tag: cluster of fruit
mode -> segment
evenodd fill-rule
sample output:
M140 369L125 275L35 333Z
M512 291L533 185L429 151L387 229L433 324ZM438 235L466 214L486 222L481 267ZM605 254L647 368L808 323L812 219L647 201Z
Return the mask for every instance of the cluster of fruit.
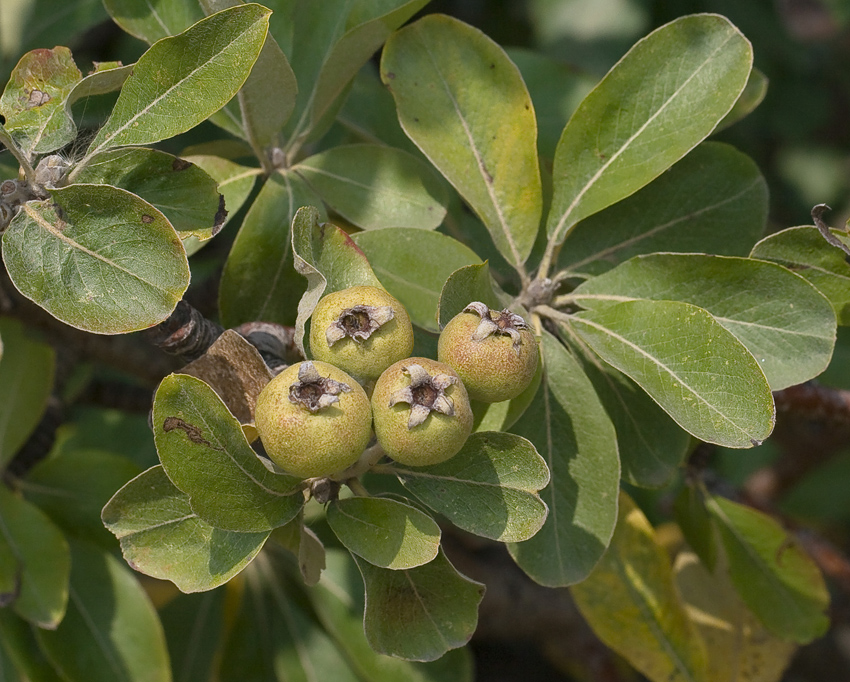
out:
M412 323L402 304L384 290L364 285L331 293L320 300L311 317L310 348L314 360L291 365L272 380L259 395L255 413L256 428L269 457L285 471L304 478L326 477L342 472L355 463L371 442L372 432L384 452L399 463L416 467L439 463L456 455L472 430L473 418L470 399L494 403L518 396L532 381L538 362L537 342L523 318L507 310L494 311L478 301L470 304L447 324L439 337L438 360L410 356L414 342Z

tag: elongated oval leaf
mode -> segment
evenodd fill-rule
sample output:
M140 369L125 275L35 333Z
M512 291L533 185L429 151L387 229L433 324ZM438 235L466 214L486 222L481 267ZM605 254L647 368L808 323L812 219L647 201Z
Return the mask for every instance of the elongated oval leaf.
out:
M302 176L332 209L355 225L367 230L391 227L433 229L439 226L445 217L448 193L444 184L427 163L404 151L381 145L358 144L335 147L302 161L291 169Z
M440 330L455 316L461 312L470 302L479 301L484 303L493 309L498 310L502 304L494 289L490 272L489 263L484 263L467 265L459 268L450 274L442 288L439 299L438 316Z
M220 231L227 213L215 180L203 170L190 162L157 150L145 148L130 148L108 151L96 156L75 175L76 183L106 184L119 187L135 194L154 206L163 213L183 240L191 235L207 240Z
M261 169L253 167L240 165L228 159L213 155L195 154L183 158L203 170L217 182L219 193L224 196L227 212L222 227L239 211L253 190L257 177L262 173Z
M747 448L760 443L770 434L774 423L774 407L769 385L757 361L738 340L706 311L690 304L671 301L636 300L623 302L603 310L581 313L571 318L570 325L600 357L635 381L683 428L699 439L733 448Z
M55 631L38 630L37 635L39 643L49 659L66 680L96 682L170 682L172 678L165 639L157 613L141 585L123 563L105 551L78 542L72 544L71 597L67 614Z
M37 426L46 407L54 382L55 356L51 347L27 336L21 323L10 319L0 319L0 335L2 339L2 355L0 359L0 470L4 469Z
M298 209L306 205L321 207L323 203L298 176L290 173L276 172L270 176L251 205L229 254L222 276L219 293L219 300L222 322L226 327L234 327L243 323L257 320L286 325L293 325L297 316L297 293L304 290L303 279L294 268L290 226ZM317 219L327 217L319 213Z
M8 560L0 559L0 564L5 570L12 569L13 573L0 576L0 583L5 585L11 581L15 587L14 592L3 594L4 605L12 603L14 609L19 615L40 628L55 629L65 616L69 596L68 585L70 566L69 546L62 533L40 509L12 493L6 486L0 486L0 555ZM8 558L16 559L10 565Z
M170 315L189 284L189 270L185 252L176 233L165 217L155 207L127 191L110 186L81 184L50 191L51 200L26 203L3 235L3 259L13 284L26 296L66 324L97 333L114 334L140 330L157 324Z
M72 141L76 134L76 127L64 107L65 99L82 76L68 48L59 46L54 49L40 49L29 52L23 56L13 71L0 99L0 113L4 118L5 128L27 156L35 152L44 153L56 150Z
M135 0L102 0L111 18L126 32L151 44L161 39L181 33L204 16L197 0L147 0L142 5Z
M414 324L433 332L439 332L437 313L442 290L448 278L459 268L481 262L477 255L466 246L452 238L437 232L431 232L410 228L398 228L354 234L352 238L365 254L375 273L385 288L404 305Z
M544 459L551 474L551 483L540 494L549 509L549 514L541 530L531 540L507 546L511 555L520 567L536 582L551 587L570 585L586 578L605 551L613 533L617 517L617 492L619 488L620 471L615 430L588 379L575 359L555 337L544 331L541 342L544 366L544 379L534 401L511 429L532 441Z
M445 463L424 467L405 467L397 464L391 467L405 487L430 508L449 519L453 524L471 533L506 542L521 541L531 537L539 530L546 518L548 509L537 493L549 483L549 472L543 460L529 441L512 434L496 432L479 432L471 435L459 453Z
M778 636L804 644L824 634L829 626L829 619L824 613L829 603L829 595L819 569L794 538L775 520L761 512L722 498L715 497L707 500L706 505L719 531L728 559L731 580L744 601L769 631Z
M357 497L336 501L328 507L327 516L328 523L340 541L352 552L374 565L395 570L413 568L427 563L436 557L439 547L441 532L435 521L426 514L413 507L389 498L376 498Z
M542 194L536 147L537 126L530 97L517 68L499 46L478 30L446 15L429 15L394 34L384 48L381 65L381 77L394 96L402 128L472 207L487 227L498 249L511 265L520 269L528 257L538 231L542 208Z
M4 679L10 682L64 682L59 673L47 659L40 647L35 636L35 630L29 623L15 615L10 609L0 609L0 658L6 659L0 669L5 673L5 668L11 664L15 666L14 674Z
M760 105L767 93L769 80L765 74L757 68L752 68L745 88L733 107L718 125L714 132L716 133L729 127L747 116Z
M573 292L581 306L597 310L628 300L642 299L683 301L704 308L722 325L736 336L756 358L774 391L804 382L820 374L829 363L835 341L835 316L828 300L813 286L793 272L772 263L743 258L731 258L694 254L652 254L637 257L600 276L587 281Z
M553 172L554 194L547 226L549 238L559 244L578 221L630 195L666 170L706 137L731 109L745 87L752 65L752 48L744 36L723 16L706 14L682 17L654 31L635 45L583 101L564 130L556 151Z
M436 660L448 651L466 645L477 626L478 608L486 587L460 574L441 551L434 560L417 568L395 571L378 567L354 556L364 580L366 592L364 626L367 639L375 651L407 660L424 661Z
M826 242L815 227L801 226L786 229L766 237L753 247L751 257L776 262L790 269L809 281L828 298L841 325L850 325L850 265L846 262L844 252ZM850 242L846 233L832 229L832 235L846 243Z
M173 485L160 465L138 475L117 491L102 510L103 523L120 541L123 556L132 568L153 577L171 581L182 591L187 593L210 590L225 583L247 566L263 546L270 531L243 533L216 529L200 519L190 506L189 497Z
M263 44L267 30L269 10L257 4L247 4L222 11L198 22L178 36L164 38L152 46L137 62L131 75L124 84L112 113L89 147L87 158L103 150L120 145L150 144L189 130L219 109L234 96L247 78Z
M670 562L663 548L656 542L653 530L643 513L625 493L621 493L617 527L608 550L597 567L587 580L571 588L572 595L583 616L604 643L622 655L634 666L651 680L670 682L709 682L705 646L687 615L675 587Z
M767 185L757 166L750 158L728 145L715 142L707 142L700 145L658 178L631 196L581 221L570 233L560 253L558 265L573 272L597 275L636 255L655 252L701 252L721 255L746 256L763 232L768 213L768 194Z
M203 381L187 375L171 374L163 380L156 393L153 409L154 437L164 470L176 487L189 496L191 508L202 519L215 528L243 532L269 531L286 523L296 516L303 504L303 497L297 489L298 480L290 476L276 473L256 455L244 437L239 421L232 416L216 393Z

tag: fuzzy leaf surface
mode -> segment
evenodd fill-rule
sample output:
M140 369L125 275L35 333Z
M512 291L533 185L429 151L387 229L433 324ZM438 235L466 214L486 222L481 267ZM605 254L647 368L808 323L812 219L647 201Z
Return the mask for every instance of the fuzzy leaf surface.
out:
M479 432L471 435L457 455L440 464L422 467L405 467L399 464L393 465L393 470L405 487L430 508L449 519L456 526L474 534L505 542L515 542L528 539L540 530L547 516L547 507L538 494L549 482L549 472L544 461L529 441L513 434L494 432Z
M65 617L56 630L38 630L36 635L42 649L64 679L76 682L171 682L171 671L163 630L156 612L141 584L123 562L103 550L81 542L73 542L72 547L72 564L69 607Z
M239 422L228 410L216 393L205 382L187 375L171 374L161 382L154 399L153 418L155 442L164 470L175 486L188 495L192 510L202 519L215 528L246 533L269 531L288 522L297 515L303 504L303 495L296 490L299 480L291 476L275 473L251 448L244 436Z
M572 587L571 592L579 610L602 641L623 656L636 668L650 679L668 682L708 682L706 650L686 612L676 589L670 560L664 550L656 541L653 529L641 511L625 493L621 493L617 527L607 552L588 579Z
M185 252L177 235L165 216L153 206L132 193L111 186L78 184L50 191L51 200L26 203L3 235L3 259L12 281L19 291L66 324L95 333L114 334L139 330L155 325L169 316L189 285L189 270Z
M2 318L0 322L0 337L2 341L2 354L0 358L0 470L4 469L37 426L46 407L54 383L55 353L50 346L28 337L22 324L9 318Z
M190 506L189 497L174 486L160 466L156 466L131 479L109 500L102 512L103 523L119 540L124 558L132 568L152 577L171 581L182 591L187 593L211 590L225 583L247 566L261 549L270 531L244 533L215 529L197 516Z
M596 354L636 382L685 430L700 439L733 448L747 448L762 442L773 429L775 412L770 387L757 361L740 341L704 310L690 304L674 301L634 300L616 304L603 310L583 312L571 317L570 326Z
M297 211L303 206L322 207L321 199L295 174L276 172L268 178L248 210L226 261L219 290L219 300L222 322L229 329L243 323L258 320L292 326L297 316L297 296L293 294L304 290L304 281L294 268L290 226ZM316 219L326 219L322 211Z
M448 651L466 645L477 626L479 604L485 592L485 586L466 577L457 571L441 550L435 560L416 568L395 571L375 566L354 556L365 584L366 602L364 618L365 633L371 647L379 653L413 661L430 661L438 659Z
M824 634L829 627L829 619L825 612L829 604L829 595L821 572L812 559L791 535L774 519L759 511L715 496L706 501L707 507L718 529L728 558L731 581L748 607L759 619L768 631L780 637L804 644Z
M16 613L37 627L55 629L65 616L69 596L68 585L70 566L70 557L68 544L61 532L42 511L29 502L17 496L5 486L0 486L0 584L4 592L0 597L4 606L11 604Z
M247 78L263 44L267 30L269 10L257 4L247 4L222 11L198 22L179 35L162 39L156 43L138 60L131 75L125 82L112 113L89 146L87 157L115 146L150 144L189 130L219 109L235 95Z
M531 540L507 546L516 563L536 582L551 587L562 587L585 579L605 551L613 533L617 517L617 492L619 488L620 471L615 430L591 384L576 360L556 338L544 331L541 341L544 370L544 379L533 402L511 430L530 440L545 461L551 476L551 483L540 494L549 509L549 514L541 530Z
M657 179L627 198L579 222L570 233L560 253L558 265L573 272L597 275L636 255L657 252L709 253L745 257L763 232L768 213L768 192L767 185L757 166L750 158L728 145L715 142L705 142L697 147Z
M356 245L362 249L383 286L404 305L415 325L432 332L440 332L437 317L443 285L456 270L469 265L480 264L480 258L470 249L459 241L440 233L411 228L392 228L387 230L362 232L351 236Z
M496 43L475 28L444 15L429 15L393 35L384 48L381 64L381 77L395 98L400 122L405 132L458 191L484 222L500 252L512 266L521 267L529 255L538 231L542 208L542 193L536 146L537 126L530 97L518 69Z
M401 228L408 227L430 230L439 226L445 217L448 193L444 184L427 163L407 152L382 145L357 144L338 146L304 159L293 168L334 211L365 231L391 227Z
M745 87L751 69L753 56L751 44L726 18L718 15L703 14L681 17L657 29L634 45L584 100L564 130L556 150L553 172L554 195L547 225L549 238L559 244L580 220L628 196L654 179L706 138L731 109Z
M755 357L774 391L804 382L820 374L830 362L836 334L835 317L829 301L813 286L801 277L778 265L746 258L733 258L696 254L651 254L634 258L606 273L585 282L573 292L579 304L586 308L600 310L623 301L643 299L683 301L705 309L722 325L738 338Z

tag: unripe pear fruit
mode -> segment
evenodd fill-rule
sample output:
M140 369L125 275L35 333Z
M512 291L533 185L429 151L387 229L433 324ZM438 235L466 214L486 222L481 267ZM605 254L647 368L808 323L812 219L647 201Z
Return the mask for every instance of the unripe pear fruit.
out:
M343 471L356 462L369 443L371 435L371 412L369 400L363 388L350 376L336 367L320 361L307 361L288 367L268 383L258 397L255 410L255 425L267 453L272 461L286 471L302 478L322 477Z
M449 321L441 333L438 343L438 359L452 367L459 375L472 399L491 403L507 400L516 397L531 383L538 364L538 344L532 332L522 317L507 310L498 311L490 310L484 303L474 302Z
M472 430L473 415L466 390L456 372L449 366L428 358L412 357L397 362L385 370L377 380L371 399L375 433L378 442L390 457L400 463L411 466L423 466L435 464L448 460L461 449Z
M384 290L369 286L357 286L330 293L319 301L311 317L310 350L315 359L330 363L342 369L361 381L375 380L391 364L410 355L414 342L412 325L408 313L400 302Z

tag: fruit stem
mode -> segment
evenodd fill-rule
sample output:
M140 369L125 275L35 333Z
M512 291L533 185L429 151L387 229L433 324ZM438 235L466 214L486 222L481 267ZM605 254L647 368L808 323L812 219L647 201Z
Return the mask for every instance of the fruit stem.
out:
M356 496L362 497L366 497L370 496L369 493L358 478L350 478L345 483L354 494Z
M354 464L341 472L330 477L333 480L346 483L351 488L350 479L357 479L373 467L379 460L385 456L385 452L379 444L376 443L365 450Z

